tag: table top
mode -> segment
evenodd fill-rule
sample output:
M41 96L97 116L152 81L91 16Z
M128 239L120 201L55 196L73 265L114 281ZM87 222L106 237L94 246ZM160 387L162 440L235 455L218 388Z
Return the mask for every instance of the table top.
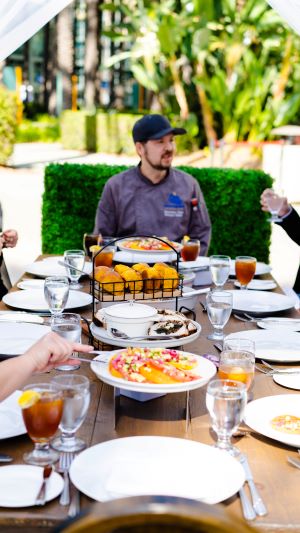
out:
M77 434L90 446L112 439L135 435L150 435L178 437L195 440L207 444L214 444L215 436L210 427L209 418L205 404L205 387L190 392L190 402L191 422L187 429L184 416L185 402L185 393L169 394L144 403L121 396L117 422L115 427L114 392L112 387L101 382L90 369L88 364L82 363L79 372L87 376L91 383L91 402L87 417ZM295 449L271 440L253 431L247 431L247 436L235 439L235 443L248 457L255 481L268 508L269 514L263 518L258 517L253 523L255 527L279 533L289 531L300 533L300 508L298 498L300 472L288 464L286 458L288 454L298 456ZM40 508L12 509L0 508L0 528L6 527L10 531L16 531L21 527L25 532L48 531L67 517L68 507L61 507L57 498ZM206 337L211 330L207 315L199 305L197 309L197 320L202 326L201 336L195 341L187 346L188 351L200 354L217 352L213 345ZM13 464L23 464L23 453L32 449L33 444L27 435L0 441L0 453L10 453L14 458ZM274 380L256 371L254 389L254 399L277 394L297 394L297 392L277 385ZM251 323L243 323L232 316L225 328L226 334L247 329L256 329L256 325ZM238 516L242 516L239 498L234 496L222 504ZM81 503L82 509L94 501L81 494ZM299 317L295 309L284 313L284 316ZM45 380L51 379L57 372L53 371L45 375ZM81 315L91 317L91 309L86 309ZM89 283L86 278L84 290L89 291ZM37 381L40 377L35 375L29 382ZM7 309L1 301L0 310ZM199 298L204 302L205 294ZM232 282L227 285L232 288Z

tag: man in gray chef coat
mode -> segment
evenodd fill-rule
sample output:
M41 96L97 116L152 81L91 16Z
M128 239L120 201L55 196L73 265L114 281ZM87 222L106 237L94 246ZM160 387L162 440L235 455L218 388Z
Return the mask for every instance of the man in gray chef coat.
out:
M171 240L180 242L184 235L199 239L201 244L200 255L207 255L211 234L211 224L205 202L198 182L190 175L171 167L175 151L174 136L186 133L185 129L172 127L168 120L161 115L151 114L143 117L134 124L132 133L137 153L141 160L137 167L133 167L110 178L105 186L97 208L94 233L100 233L104 236L154 235L159 236L166 236Z

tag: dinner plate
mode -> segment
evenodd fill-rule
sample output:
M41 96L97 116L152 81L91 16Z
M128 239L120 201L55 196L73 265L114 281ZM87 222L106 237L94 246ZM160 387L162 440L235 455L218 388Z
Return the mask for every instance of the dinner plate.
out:
M197 358L197 365L193 370L194 373L200 376L200 378L189 382L170 384L162 384L140 383L129 381L112 376L109 370L109 362L97 363L91 363L91 369L100 379L111 386L127 390L138 392L163 394L168 393L183 392L199 388L205 385L216 373L216 367L212 362L198 355L190 354ZM113 356L121 351L119 350L110 352L110 355ZM100 355L95 358L100 360L104 357ZM178 352L185 355L190 352Z
M179 265L179 270L193 270L191 271L207 269L209 266L209 257L199 256L198 257L195 261L186 261L180 260Z
M0 506L12 508L27 507L34 506L36 498L40 488L43 478L43 467L24 465L9 465L0 467ZM46 502L56 498L62 492L63 486L63 478L57 473L53 471L47 483L46 496Z
M244 312L263 316L282 311L290 309L294 307L294 303L293 299L285 295L276 293L268 293L270 292L251 290L253 291L243 290L231 290L233 297L233 311L240 312Z
M276 331L279 327L282 332L288 332L292 331L295 332L300 331L300 319L281 317L271 317L269 318L265 318L261 320L257 321L257 326L263 329L276 329Z
M43 290L44 288L45 281L42 279L25 279L17 284L17 286L18 288L23 290L30 289L38 289Z
M229 334L225 339L234 338L243 338L252 340L255 344L255 352L256 358L258 358L269 361L286 362L296 362L300 361L300 334L290 331L288 335L283 335L282 330L247 330Z
M44 335L50 331L50 327L44 325L27 323L11 322L0 322L0 354L9 356L22 354L31 346Z
M300 434L296 435L286 433L273 429L271 425L271 421L274 417L282 415L290 415L299 417L300 409L300 395L296 394L289 394L287 395L277 395L264 397L248 403L245 410L244 419L247 425L256 431L261 434L288 445L299 448L300 446Z
M284 370L281 371L282 373L274 375L273 380L278 384L287 388L293 389L296 390L300 390L300 368L298 367L289 367L286 371ZM288 374L285 375L285 371L286 372L292 371L293 370L299 371L299 374L294 375Z
M123 264L147 263L150 264L161 262L163 261L168 263L176 260L178 255L174 252L164 252L163 258L161 254L150 252L141 252L122 250L124 251L119 251L115 252L114 257L114 261Z
M164 495L191 498L213 504L220 502L234 495L244 483L245 477L241 464L228 453L198 442L186 439L154 436L140 436L116 439L98 444L89 448L77 456L72 463L70 470L70 476L73 483L81 492L98 501L105 501L127 496L150 495Z
M247 286L247 289L254 290L271 290L277 287L276 281L270 280L253 279ZM240 282L236 281L235 280L234 285L239 288L240 288Z
M152 255L152 254L156 255L163 256L170 254L173 250L171 248L166 250L150 250L134 249L128 248L125 244L126 242L140 240L137 238L129 238L117 242L116 244L120 250L125 251L133 252L138 254L142 254L147 253L148 255ZM176 242L172 242L173 247L178 251L182 248L181 244Z
M271 266L266 264L262 262L257 262L256 265L255 276L260 275L266 274L271 272ZM231 260L230 271L230 276L235 276L235 260Z
M18 404L18 399L21 394L21 391L16 391L13 393L0 403L0 439L4 439L13 437L21 435L27 433L23 420L21 408Z
M36 289L29 289L27 290L10 292L3 297L3 302L7 305L11 307L33 311L50 311L44 295L44 291ZM92 297L90 294L76 290L70 290L65 310L83 307L92 303Z
M90 328L92 333L95 338L103 342L114 346L127 347L150 347L148 348L157 347L162 347L166 348L173 347L182 346L194 341L199 337L201 330L201 326L198 322L191 321L197 328L196 332L186 337L179 338L175 337L170 340L164 340L162 339L154 340L136 341L123 339L114 337L107 330L102 327L98 327L93 323L91 323Z
M37 261L26 266L25 269L26 272L35 276L44 278L50 276L67 276L66 268L58 264L58 261L63 261L64 259L62 255L57 257L52 257L46 258L40 261ZM87 275L91 274L92 270L92 262L86 262L84 266L83 270Z

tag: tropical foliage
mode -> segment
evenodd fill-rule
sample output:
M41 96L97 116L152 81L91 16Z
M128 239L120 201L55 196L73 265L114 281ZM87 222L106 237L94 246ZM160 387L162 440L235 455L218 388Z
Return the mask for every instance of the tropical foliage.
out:
M206 142L223 137L227 140L257 140L266 138L273 127L293 121L300 108L300 38L292 33L275 12L270 8L265 0L114 0L114 2L103 4L102 8L122 15L114 18L114 25L106 28L106 35L122 45L122 51L110 57L105 65L110 67L122 61L127 61L136 80L155 95L155 102L162 110L180 114L181 120L193 123L195 114L199 125L205 131Z

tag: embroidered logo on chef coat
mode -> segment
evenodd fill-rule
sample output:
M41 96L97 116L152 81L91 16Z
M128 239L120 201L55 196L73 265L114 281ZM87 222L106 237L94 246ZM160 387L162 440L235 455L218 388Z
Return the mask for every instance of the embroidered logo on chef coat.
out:
M164 205L164 216L169 217L182 217L184 213L184 203L182 199L175 193L170 193L165 204Z

